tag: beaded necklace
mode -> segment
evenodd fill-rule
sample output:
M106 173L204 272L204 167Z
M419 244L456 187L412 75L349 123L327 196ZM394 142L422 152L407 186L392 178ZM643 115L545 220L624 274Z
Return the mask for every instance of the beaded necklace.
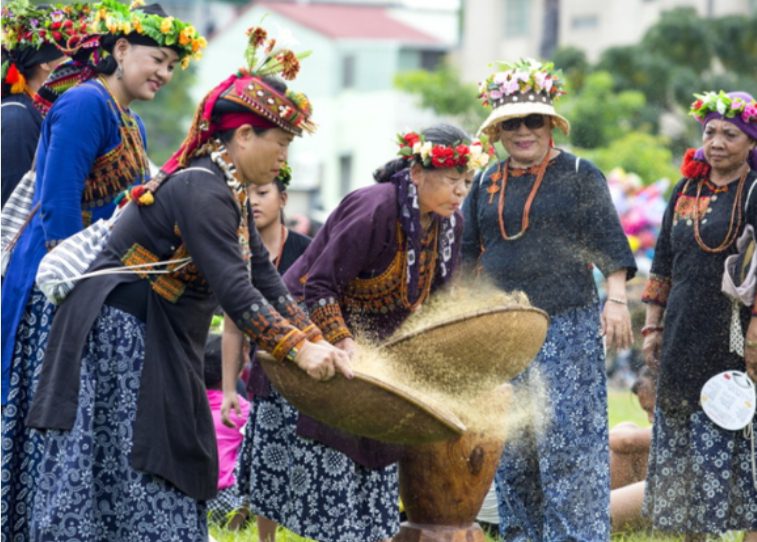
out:
M136 173L140 174L142 179L145 179L149 170L149 165L140 130L133 116L123 108L111 90L104 77L102 75L97 78L97 82L101 84L115 105L121 121L119 128L120 137L125 150L124 156L129 168Z
M729 220L729 227L724 239L717 247L711 247L706 244L701 237L700 230L700 211L699 202L703 185L707 179L698 180L693 212L694 216L693 225L695 241L703 251L711 254L720 253L726 250L731 246L738 236L742 221L742 211L741 198L749 168L747 167L739 178ZM692 180L688 178L682 192L685 194Z
M509 166L511 159L509 158L502 164L500 174L502 181L498 204L498 215L499 227L502 238L507 241L511 241L516 240L523 236L529 226L529 218L531 206L542 183L550 157L550 152L548 151L539 166L536 172L536 179L524 206L521 223L521 228L519 232L513 236L509 236L506 230L504 219L505 197L506 188L510 170Z
M281 239L279 248L277 256L272 260L272 262L277 270L279 269L283 255L284 247L288 237L288 230L282 223L281 228Z
M250 238L248 217L247 192L241 178L241 176L226 148L219 140L214 140L211 144L210 157L213 162L223 171L227 186L229 187L240 209L240 221L238 229L238 240L244 261L247 265L248 273L251 273L251 254L249 243Z

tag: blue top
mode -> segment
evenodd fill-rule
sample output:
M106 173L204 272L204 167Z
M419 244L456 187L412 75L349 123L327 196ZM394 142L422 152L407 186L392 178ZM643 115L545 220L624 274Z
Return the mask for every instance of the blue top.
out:
M3 207L12 192L22 177L30 168L39 137L43 117L33 104L33 100L26 94L16 94L2 99L2 130L1 149L1 172L2 196L1 203Z
M39 264L46 252L46 243L62 240L78 232L90 223L102 218L108 218L114 210L113 198L130 185L145 181L123 165L125 151L121 139L121 119L115 102L99 82L89 81L68 91L57 100L42 124L36 167L37 176L33 205L40 201L41 206L19 239L13 251L2 285L2 405L6 403L10 378L10 367L17 329L27 304ZM140 118L132 113L144 143L146 135Z

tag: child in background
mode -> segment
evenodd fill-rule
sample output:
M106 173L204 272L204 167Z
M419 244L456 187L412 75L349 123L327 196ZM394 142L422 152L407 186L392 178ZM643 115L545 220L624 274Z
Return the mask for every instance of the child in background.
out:
M239 414L233 408L228 415L235 427L228 427L222 422L221 411L223 397L222 386L221 335L210 334L206 345L204 363L204 372L207 396L215 428L219 462L218 493L215 498L207 502L209 522L223 524L231 522L230 513L243 509L243 502L236 488L235 471L238 453L243 441L243 433L250 411L250 403L243 397L239 397Z

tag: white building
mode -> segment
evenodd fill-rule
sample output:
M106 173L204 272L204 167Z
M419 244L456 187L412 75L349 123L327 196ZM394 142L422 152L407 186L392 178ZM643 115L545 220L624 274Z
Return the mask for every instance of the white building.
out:
M555 46L574 46L583 50L591 62L596 61L602 51L610 47L636 44L640 41L647 29L656 23L663 12L679 7L694 7L702 17L719 17L724 15L753 13L757 7L756 0L516 0L465 0L464 5L464 22L461 57L461 66L464 79L477 82L489 73L487 63L498 59L515 60L520 57L541 58L543 38L554 39L554 34L545 36L545 28L557 29Z
M268 1L255 3L240 12L226 27L220 28L211 40L198 67L198 83L193 92L198 101L214 85L244 64L243 53L246 43L245 30L262 22L272 36L280 35L282 28L292 32L298 43L292 47L295 52L311 50L313 54L302 62L302 68L292 87L307 94L314 106L314 121L320 126L317 134L296 139L290 148L290 160L293 170L293 181L290 190L291 211L311 213L319 207L328 212L349 190L372 183L372 171L396 154L395 136L398 131L427 126L435 121L433 114L418 109L414 98L395 89L393 85L395 74L407 69L434 68L449 48L451 41L421 31L398 18L396 9L373 5L336 4Z

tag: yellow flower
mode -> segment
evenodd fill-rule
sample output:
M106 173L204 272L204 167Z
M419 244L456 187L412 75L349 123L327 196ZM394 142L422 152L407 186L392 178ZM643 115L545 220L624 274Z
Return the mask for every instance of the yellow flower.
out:
M132 28L130 23L127 21L128 22L123 22L121 25L121 31L123 34L127 34L131 33Z
M144 30L140 19L136 17L132 17L131 23L134 29L134 31L140 34L144 33Z
M100 20L105 20L107 16L107 12L105 8L100 8L97 12L94 17L94 21L97 22L102 21Z
M207 46L207 42L205 38L201 36L199 38L192 40L192 52L198 52L199 50L203 49Z
M107 17L105 21L106 28L107 28L109 33L114 34L118 32L119 28L119 24L111 17Z
M173 17L168 16L161 22L160 29L161 33L166 34L167 34L172 31L173 25Z
M186 27L180 32L178 41L180 45L184 46L185 45L190 44L195 33L195 27L189 26Z
M130 9L133 9L144 6L145 4L144 0L134 0L131 2Z
M184 56L181 61L181 65L182 69L186 69L189 65L191 61L191 59L189 55L185 56Z

